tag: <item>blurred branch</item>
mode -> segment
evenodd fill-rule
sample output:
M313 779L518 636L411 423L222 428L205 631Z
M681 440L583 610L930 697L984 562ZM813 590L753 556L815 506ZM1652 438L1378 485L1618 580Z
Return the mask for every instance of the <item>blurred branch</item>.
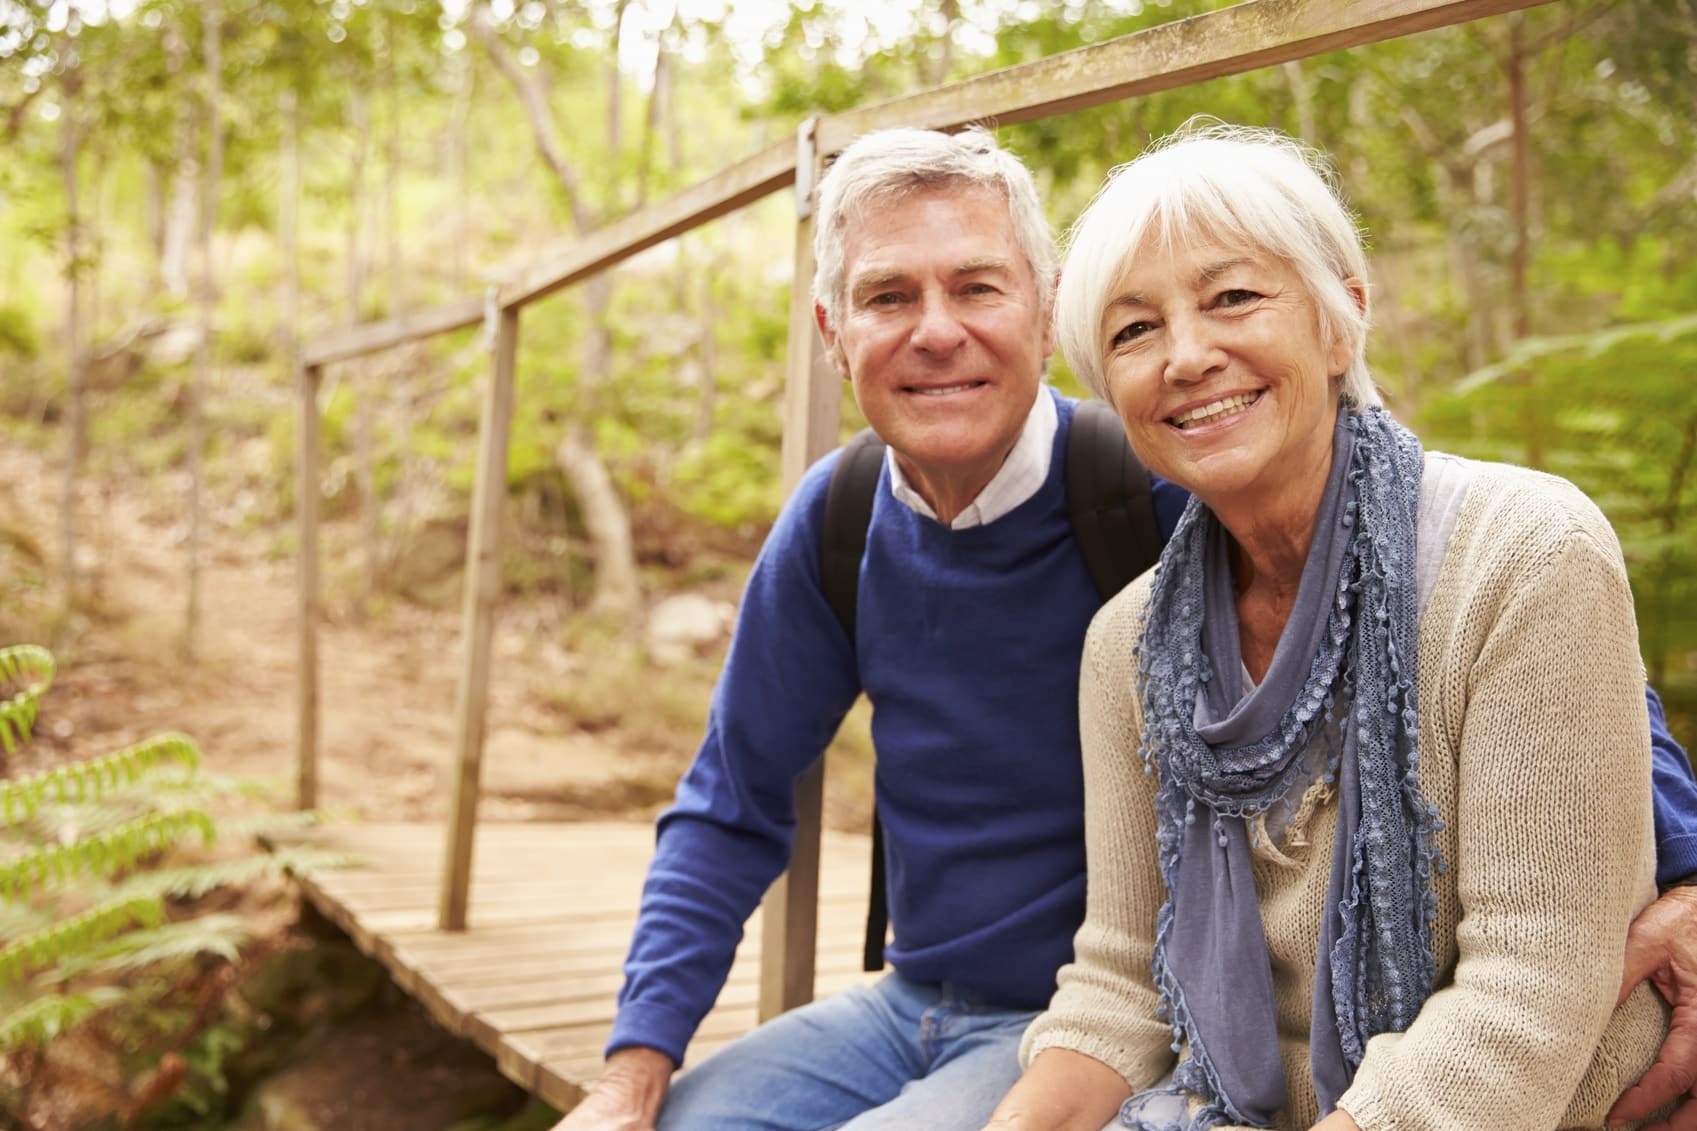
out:
M1611 327L1579 334L1528 337L1515 343L1503 359L1466 375L1451 387L1455 395L1465 395L1519 372L1535 361L1554 354L1579 351L1595 357L1626 342L1649 339L1664 343L1697 333L1697 313L1688 313L1668 320Z

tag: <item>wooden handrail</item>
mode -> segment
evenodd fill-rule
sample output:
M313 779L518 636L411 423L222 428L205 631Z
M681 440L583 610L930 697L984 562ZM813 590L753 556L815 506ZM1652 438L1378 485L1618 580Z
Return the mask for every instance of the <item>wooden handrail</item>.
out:
M330 363L349 360L421 339L480 324L485 320L484 298L475 296L376 322L364 323L327 335L303 348L303 364L309 368L318 368Z
M505 307L526 305L656 245L795 183L795 146L790 141L774 145L662 201L636 211L584 235L557 256L522 270L509 280L496 273L501 282L500 304Z
M1251 0L1234 6L1178 20L1035 61L1003 69L930 90L820 118L817 142L822 153L835 153L869 130L897 126L952 130L976 122L1006 124L1044 118L1354 46L1358 46L1541 4L1549 0Z

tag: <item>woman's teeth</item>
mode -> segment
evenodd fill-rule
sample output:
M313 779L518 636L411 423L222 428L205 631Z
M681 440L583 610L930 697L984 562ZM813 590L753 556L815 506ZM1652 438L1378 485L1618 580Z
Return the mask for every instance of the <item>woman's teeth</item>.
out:
M1171 422L1182 430L1195 424L1202 423L1226 413L1235 411L1254 403L1261 394L1257 392L1228 397L1187 411L1171 418Z

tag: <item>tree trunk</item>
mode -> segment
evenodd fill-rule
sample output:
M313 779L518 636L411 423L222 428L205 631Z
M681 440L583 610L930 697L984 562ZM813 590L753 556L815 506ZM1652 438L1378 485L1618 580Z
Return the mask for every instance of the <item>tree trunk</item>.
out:
M279 110L284 132L280 156L281 178L278 225L280 248L284 262L279 349L293 374L298 367L299 317L301 285L299 255L300 149L300 113L297 93L292 89L281 92Z
M199 236L200 258L199 300L201 332L197 347L188 404L190 482L187 597L182 651L185 659L194 662L199 638L204 479L205 423L204 399L211 384L211 356L217 295L213 243L222 166L221 83L221 13L218 0L204 0L202 9L207 96L207 159L201 194Z
M1514 341L1520 341L1531 335L1528 275L1531 247L1530 190L1531 162L1525 67L1527 56L1523 41L1524 21L1516 15L1509 21L1509 43L1503 63L1506 72L1512 128L1511 207L1515 238L1511 256L1510 289ZM1518 377L1523 389L1523 427L1525 435L1525 462L1530 468L1543 469L1545 461L1543 426L1535 369L1529 366Z
M161 284L172 299L180 301L189 297L190 286L188 266L196 221L196 187L197 167L194 155L193 109L190 100L185 99L179 104L173 134L173 156L169 189L165 206L158 267ZM180 28L173 26L167 34L165 45L167 80L177 80L186 65L186 45Z
M714 284L713 264L709 262L702 274L701 291L700 382L693 439L702 444L712 435L716 405L717 364L716 331L718 312Z
M81 340L81 248L77 166L81 144L77 123L76 94L79 77L74 71L63 77L60 165L67 210L66 235L66 310L64 331L66 355L66 456L60 518L61 564L64 582L63 609L67 614L74 609L80 590L77 557L77 500L79 475L84 456L86 426L85 422Z
M579 422L570 424L557 450L557 461L583 511L595 559L595 590L591 608L629 624L634 620L639 594L635 556L628 513L594 444L593 433L580 421L593 418L597 405L597 392L610 365L610 340L606 325L612 282L610 272L601 272L584 283L587 332L580 374ZM526 117L538 156L552 174L572 214L575 229L581 234L591 229L596 217L581 190L576 170L567 159L544 88L510 56L485 7L473 13L469 25L494 64L513 87ZM609 77L611 102L616 102L619 78L615 56ZM607 127L616 138L616 117L610 112Z
M606 468L593 445L588 430L579 420L569 424L557 450L557 459L577 498L595 557L596 567L591 612L610 617L630 626L634 618L640 594L629 519Z

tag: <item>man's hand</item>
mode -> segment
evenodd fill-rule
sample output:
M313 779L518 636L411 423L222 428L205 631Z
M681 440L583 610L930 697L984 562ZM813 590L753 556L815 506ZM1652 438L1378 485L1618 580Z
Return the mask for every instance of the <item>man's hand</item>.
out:
M552 1131L652 1131L674 1067L669 1057L657 1050L641 1047L620 1049L607 1059L602 1075L583 1100Z
M1685 1099L1667 1122L1654 1124L1644 1131L1697 1131L1697 1026L1697 887L1686 886L1673 889L1639 915L1630 928L1620 1002L1648 976L1672 1008L1671 1028L1654 1066L1615 1103L1608 1116L1610 1124L1641 1120L1674 1100Z

